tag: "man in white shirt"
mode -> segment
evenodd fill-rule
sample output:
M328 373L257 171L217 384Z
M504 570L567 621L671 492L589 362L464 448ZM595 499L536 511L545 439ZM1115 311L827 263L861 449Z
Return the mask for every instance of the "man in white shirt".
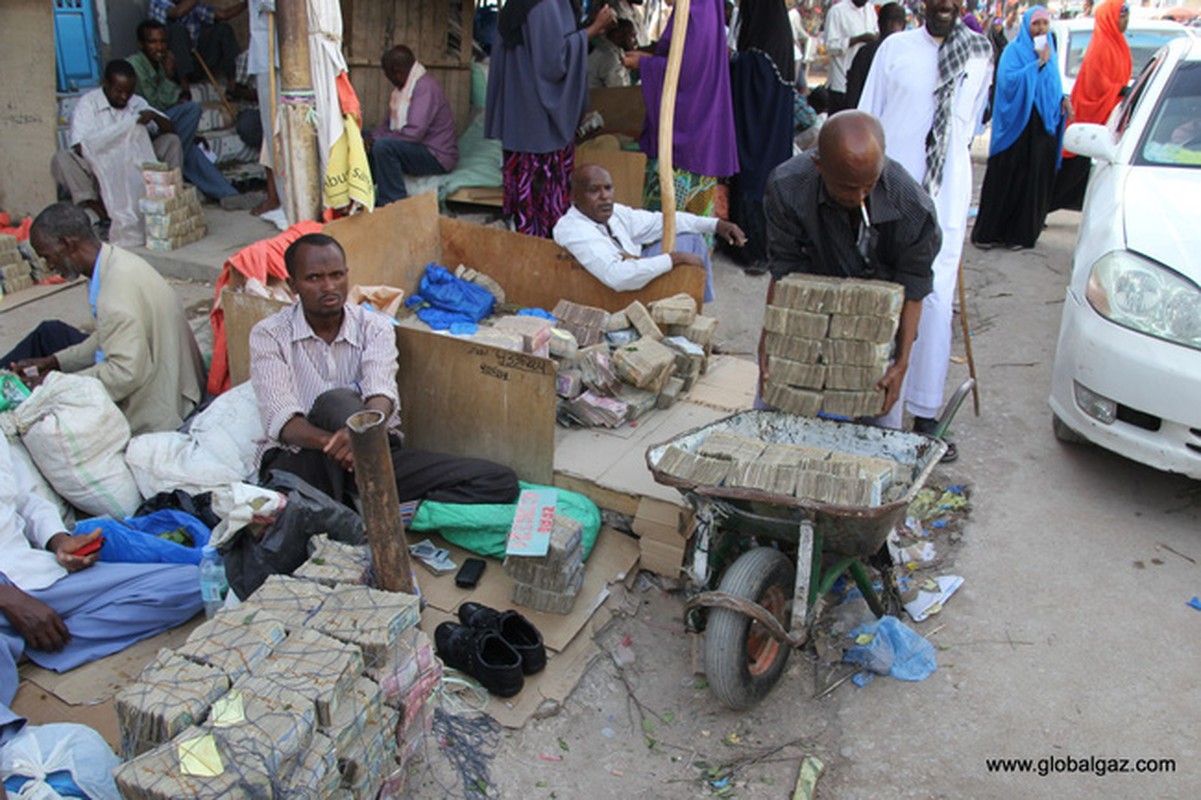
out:
M714 300L709 249L701 234L716 234L737 247L745 244L746 238L742 230L732 222L680 212L676 213L677 237L676 250L662 254L663 213L635 209L615 202L612 180L607 170L597 165L583 165L576 168L572 181L572 206L556 224L553 231L554 241L566 249L597 279L616 291L633 291L643 288L652 280L682 264L706 268L707 278L704 302Z
M795 82L799 86L807 85L807 66L812 56L812 39L805 28L801 4L799 0L789 9L788 16L794 42L794 59L796 66Z
M841 0L831 7L827 15L825 26L825 39L826 51L830 58L827 86L830 96L830 114L846 108L845 100L847 72L856 54L861 46L876 39L878 35L878 20L875 6L864 0Z
M993 73L992 48L986 38L969 30L960 19L961 0L929 0L925 26L893 34L878 47L858 108L879 117L886 133L886 155L901 163L934 199L943 241L934 265L934 291L926 297L904 393L906 408L915 415L914 431L929 432L942 405L950 352L952 307L972 190L971 141L980 129ZM897 404L895 426L899 428L901 404ZM946 460L952 460L957 452L952 448Z
M24 463L14 456L6 437L0 435L0 745L25 722L9 708L19 684L17 662L23 654L43 668L62 672L124 649L134 643L185 622L203 608L196 565L162 564L97 563L100 552L80 556L78 552L101 537L99 531L81 535L68 534L55 506L33 492L33 479Z
M145 99L135 93L137 78L135 70L126 60L116 59L106 65L102 86L83 95L76 104L71 116L69 149L57 151L52 161L51 170L56 181L67 189L74 203L94 212L100 221L109 217L100 198L96 175L84 152L84 143L91 138L100 136L119 126L143 125L151 137L155 156L170 167L182 167L183 159L182 145L169 118L149 105Z

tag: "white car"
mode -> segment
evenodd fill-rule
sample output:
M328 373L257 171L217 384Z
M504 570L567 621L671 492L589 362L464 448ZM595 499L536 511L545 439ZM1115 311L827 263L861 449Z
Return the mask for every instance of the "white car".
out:
M1177 39L1153 57L1106 125L1079 124L1068 127L1064 147L1093 160L1063 312L1055 359L1050 400L1056 436L1065 441L1087 440L1141 463L1201 479L1201 215L1198 211L1201 194L1201 39Z
M1065 95L1070 95L1088 44L1092 37L1095 20L1089 16L1067 20L1057 20L1052 23L1051 30L1056 42L1057 56ZM1130 20L1125 36L1130 47L1133 65L1132 75L1138 75L1154 54L1172 39L1194 35L1189 28L1169 20L1135 19Z

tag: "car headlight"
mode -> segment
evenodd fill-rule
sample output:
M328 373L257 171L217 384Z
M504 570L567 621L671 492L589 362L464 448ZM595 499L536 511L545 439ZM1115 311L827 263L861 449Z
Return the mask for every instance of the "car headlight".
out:
M1100 258L1092 267L1086 291L1087 300L1099 314L1115 323L1139 332L1196 349L1201 349L1201 288L1174 272L1150 260L1128 251L1113 251Z

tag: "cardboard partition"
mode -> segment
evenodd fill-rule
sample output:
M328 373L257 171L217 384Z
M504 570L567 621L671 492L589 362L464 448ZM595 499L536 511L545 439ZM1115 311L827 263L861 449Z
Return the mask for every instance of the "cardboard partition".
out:
M647 303L681 293L692 295L699 307L703 302L705 273L702 267L680 266L655 279L639 291L617 292L601 283L579 264L567 251L551 241L444 217L439 220L442 232L442 263L451 268L461 263L487 274L500 283L511 302L551 310L561 298L613 312L623 310L635 300Z
M703 302L705 275L700 267L681 267L659 277L637 292L617 292L600 283L565 250L552 241L438 215L436 195L428 193L383 206L372 213L338 220L325 225L325 232L337 239L345 250L352 283L369 285L384 284L399 287L409 295L416 292L427 264L434 261L452 270L461 263L488 275L500 284L511 302L551 310L561 298L618 312L637 299L645 304L680 293L691 294L700 306Z
M402 428L407 446L487 459L509 466L524 480L545 485L553 483L553 463L555 444L556 366L552 360L401 326L397 331L399 358L398 382L402 407Z
M591 164L599 165L608 171L613 181L615 201L634 208L643 208L643 191L645 186L647 157L641 152L587 148L577 148L575 159L575 169Z
M604 120L604 132L622 134L636 138L641 135L645 119L646 109L641 86L597 88L589 90L589 109L599 112Z

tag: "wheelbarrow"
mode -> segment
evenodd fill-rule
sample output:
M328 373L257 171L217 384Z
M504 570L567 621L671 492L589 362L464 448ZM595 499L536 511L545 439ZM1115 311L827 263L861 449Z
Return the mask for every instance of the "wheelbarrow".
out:
M697 510L698 528L693 547L692 578L701 585L708 585L708 550L717 526L746 532L760 538L796 545L795 565L779 548L758 545L742 554L723 575L717 590L698 594L688 606L708 608L704 660L709 686L722 703L735 710L747 709L766 697L783 673L791 650L804 646L819 612L819 601L842 575L850 574L877 618L887 613L873 586L864 561L882 550L889 534L904 518L908 507L948 448L940 438L972 386L970 379L954 393L933 437L829 419L800 417L776 411L746 411L686 432L647 450L647 464L656 481L679 489ZM908 483L874 506L836 506L799 497L725 485L696 485L664 473L659 466L666 450L673 445L695 453L707 438L718 430L770 443L785 443L889 459L907 467ZM893 591L887 579L884 588Z

